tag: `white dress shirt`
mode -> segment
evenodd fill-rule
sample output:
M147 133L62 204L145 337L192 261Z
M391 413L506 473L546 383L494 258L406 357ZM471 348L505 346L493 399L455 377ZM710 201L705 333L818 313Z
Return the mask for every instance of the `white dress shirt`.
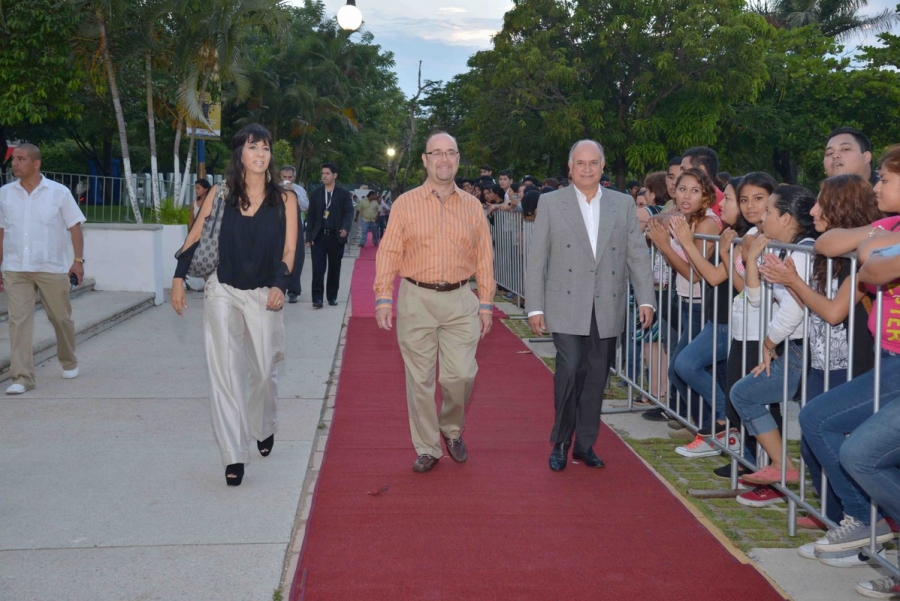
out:
M590 242L594 257L596 260L596 254L600 220L600 200L602 196L603 187L600 186L595 196L589 202L585 194L575 187L575 192Z
M68 188L42 176L41 182L29 195L18 180L0 188L0 226L3 230L3 271L58 273L67 273L75 257L68 229L86 220Z
M296 183L292 183L293 190L297 196L298 200L299 209L301 212L308 211L309 207L309 198L304 188Z

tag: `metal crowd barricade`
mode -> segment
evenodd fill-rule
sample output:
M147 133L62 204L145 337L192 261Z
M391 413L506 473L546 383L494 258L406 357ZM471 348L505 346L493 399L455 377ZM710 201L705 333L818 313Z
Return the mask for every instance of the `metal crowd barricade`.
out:
M670 417L679 421L695 432L704 427L703 400L688 387L688 398L666 399L658 393L672 387L664 384L664 366L684 328L692 328L692 319L689 312L687 323L680 319L677 328L669 333L665 342L651 343L650 357L641 357L637 349L621 346L613 371L629 384L629 399L637 392L668 412ZM789 338L784 341L783 359L786 363L781 404L782 469L781 482L773 485L788 500L787 525L789 535L796 536L797 509L801 508L830 527L838 526L826 518L827 475L823 473L821 489L823 493L818 508L809 498L805 477L806 467L803 458L799 458L800 484L798 493L785 485L785 467L787 454L789 402L798 395L801 410L807 402L807 381L810 351L809 323L810 310L804 306L802 338L794 341L801 344L803 366L797 395L788 395L788 364L793 358L788 348ZM748 332L748 301L745 294L740 295L743 327L740 333L735 332L731 313L727 316L729 345L739 334L741 355L746 356L748 337L760 342L766 338L773 302L772 287L760 275L762 292L758 333ZM739 432L740 448L734 452L727 447L728 435L724 437L724 444L713 436L718 432L731 430L730 419L723 426L715 425L715 390L705 393L712 401L713 434L709 441L732 461L730 488L735 491L738 487L736 467L739 463L752 470L767 464L769 459L760 445L755 465L743 457L747 434L743 424ZM699 299L694 298L693 286L687 299L676 296L672 282L661 282L657 287L657 297L660 338L673 319L673 307L697 302L702 308L712 301L714 321L719 322L717 298L707 298L705 286ZM879 410L882 325L881 314L883 290L880 286L872 310L876 312L874 368L874 412ZM771 242L765 252L794 251L805 254L807 282L812 287L814 253L812 246L776 243ZM848 381L858 374L853 374L854 329L868 325L855 323L855 295L851 294L847 325L848 355ZM875 552L876 508L872 506L871 543L867 549L868 555L893 574L900 576L900 568ZM624 342L634 340L637 329L637 306L629 306ZM826 368L830 366L832 326L825 320L824 359ZM826 265L827 298L833 298L832 282L834 274L833 259L828 259ZM850 290L856 290L858 265L855 255L848 255L850 262ZM719 255L719 241L717 236L696 235L694 239L702 239L714 244L714 254ZM712 382L716 382L717 370L723 368L713 346ZM735 274L733 261L728 267L728 289L732 291ZM824 369L825 391L830 389L829 370ZM661 254L655 249L648 249L653 261ZM732 241L732 249L743 242L739 237ZM683 415L699 417L696 425ZM758 356L754 363L761 361L762 344ZM746 375L746 368L742 365L741 375ZM649 367L650 377L643 370Z
M527 248L531 240L533 223L523 219L522 214L512 211L496 211L492 216L494 221L491 227L494 250L494 274L497 285L507 290L515 296L517 305L522 306L524 299L524 285L526 264Z
M611 370L628 384L628 406L617 409L604 408L603 413L644 410L634 404L635 396L640 395L695 432L704 427L703 399L688 387L688 398L668 398L667 363L684 329L688 328L687 340L692 341L693 311L685 311L687 319L677 319L677 327L672 328L676 315L697 304L704 316L707 303L713 303L713 320L719 324L717 289L713 288L712 299L703 286L697 299L692 285L687 297L680 297L675 293L674 272L668 271L661 253L650 246L647 251L654 266L657 307L656 322L658 333L656 340L640 331L637 304L629 300L625 331L620 339L616 360ZM499 285L522 297L531 226L515 212L494 213L492 232L494 238L495 276ZM761 294L758 332L748 332L749 301L746 294L739 295L742 327L737 332L733 322L734 312L730 310L727 319L730 354L736 340L742 357L746 357L749 342L764 340L767 334L773 301L771 285L761 276ZM789 535L795 536L797 509L801 508L830 527L838 526L826 518L827 475L823 472L821 489L823 493L818 508L809 498L805 477L806 467L801 455L799 459L800 483L798 493L786 486L783 466L781 482L773 485L788 500L787 527ZM724 436L724 444L715 437L715 433L732 431L728 417L723 427L716 424L714 391L710 391L713 434L710 440L732 463L730 489L738 490L738 463L754 470L769 463L765 452L760 445L755 464L743 457L747 436L743 423L739 431L740 446L735 452L728 448L728 435ZM874 412L878 412L881 381L882 300L883 288L879 286L873 308L876 313L874 368ZM810 352L809 327L810 311L804 305L802 347L802 369L798 391L801 410L807 402L807 381ZM807 283L811 285L815 255L812 246L770 242L765 252L799 252L805 254ZM788 394L788 369L785 367L781 408L782 466L786 465L788 434L788 408L793 396ZM848 381L858 374L853 374L854 334L856 328L869 326L855 323L855 295L851 294L847 325L848 355ZM876 508L872 506L871 543L867 551L870 557L891 573L900 576L900 568L875 552ZM830 368L832 326L825 320L824 363ZM833 260L828 258L826 265L827 298L833 298L832 282L835 275ZM858 262L854 254L850 254L849 277L851 290L856 290ZM696 235L694 239L701 239L713 245L714 257L719 255L719 236ZM714 347L711 378L714 383L724 358L718 358ZM728 266L728 291L734 290L735 269L733 260ZM792 361L787 338L782 356L786 362ZM824 391L830 390L829 369L824 369ZM731 241L733 256L743 239L736 238ZM681 414L699 416L696 425ZM760 345L754 365L762 361ZM742 361L741 376L746 375L746 364Z

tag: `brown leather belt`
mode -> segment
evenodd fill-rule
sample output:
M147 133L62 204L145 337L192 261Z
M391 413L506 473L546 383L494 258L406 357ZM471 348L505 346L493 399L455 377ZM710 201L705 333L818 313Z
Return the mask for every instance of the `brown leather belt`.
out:
M468 283L467 279L457 283L440 282L434 283L430 283L420 282L408 277L403 278L417 286L423 288L440 292L447 292L456 290Z

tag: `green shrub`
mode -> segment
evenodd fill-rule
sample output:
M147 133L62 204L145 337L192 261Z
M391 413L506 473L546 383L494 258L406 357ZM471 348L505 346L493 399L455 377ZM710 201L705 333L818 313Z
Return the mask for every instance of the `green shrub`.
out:
M159 223L166 225L188 224L190 219L191 211L190 204L175 208L173 198L167 198L162 201L159 213Z

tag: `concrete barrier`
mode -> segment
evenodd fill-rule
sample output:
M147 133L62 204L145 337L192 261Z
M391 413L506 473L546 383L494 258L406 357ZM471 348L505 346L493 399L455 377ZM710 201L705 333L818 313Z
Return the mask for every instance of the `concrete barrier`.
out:
M165 302L164 291L163 226L108 223L88 223L83 225L85 242L86 273L96 281L95 290L151 292L155 295L154 304L158 305ZM170 274L175 271L173 266Z

